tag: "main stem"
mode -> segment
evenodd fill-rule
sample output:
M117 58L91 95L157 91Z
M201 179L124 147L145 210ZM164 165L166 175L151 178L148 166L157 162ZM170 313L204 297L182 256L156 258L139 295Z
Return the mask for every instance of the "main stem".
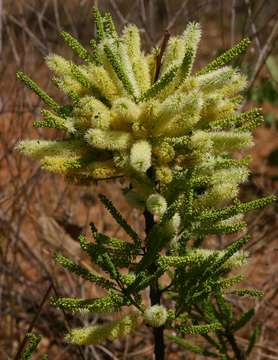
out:
M153 328L154 342L155 360L164 360L165 356L164 333L164 327L162 326L157 328ZM158 80L160 72L162 58L166 48L168 41L170 37L170 33L166 29L163 39L159 53L156 59L156 67L154 81L155 82ZM151 305L160 304L161 293L160 293L158 280L154 280L150 287L150 295ZM147 237L152 228L154 224L153 216L146 209L144 213L145 221L145 232ZM155 273L156 269L156 265L152 264L149 268L151 274ZM148 246L148 244L145 245Z
M154 344L154 346L155 360L163 360L165 359L165 355L164 332L164 327L162 326L157 328L153 328ZM150 296L151 304L152 306L158 304L160 304L161 297L161 293L159 289L159 284L157 279L153 281L153 282L150 286ZM154 224L153 217L147 210L144 212L145 222L145 228L146 238ZM156 266L155 264L151 264L149 268L150 273L154 273L156 270Z
M238 346L234 336L233 333L228 330L227 330L225 335L229 342L234 352L235 356L237 360L244 360L245 357L241 350Z

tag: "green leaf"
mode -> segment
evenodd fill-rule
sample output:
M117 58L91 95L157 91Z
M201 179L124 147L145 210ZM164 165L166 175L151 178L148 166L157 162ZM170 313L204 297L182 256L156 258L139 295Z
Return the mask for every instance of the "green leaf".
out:
M232 290L228 292L236 295L239 296L259 297L262 297L264 295L263 291L257 289L249 288L237 288Z
M129 236L134 240L135 244L135 245L140 247L141 243L141 241L138 235L126 221L114 206L113 203L102 194L99 194L99 198L104 205L116 221Z
M214 222L218 220L224 220L238 214L242 214L248 212L248 211L258 209L277 201L277 200L276 196L269 196L263 198L244 203L239 203L233 206L218 210L206 211L205 211L199 215L199 213L196 217L197 221L205 221Z
M94 97L104 103L107 107L111 107L111 105L109 101L101 92L97 86L96 86L92 83L90 81L83 73L79 68L79 66L74 64L71 64L71 70L72 74L74 77L79 83L90 91Z
M68 33L64 31L60 33L62 37L66 43L81 59L87 63L94 62L95 62L95 60L93 56L80 44L78 40Z
M18 79L25 83L26 86L28 87L38 95L45 104L46 104L57 113L59 113L60 109L60 105L54 100L43 90L27 75L23 72L18 70L16 74Z
M257 337L260 335L261 330L259 326L257 326L253 331L249 338L249 341L248 346L246 351L246 355L250 355L250 354L252 351L256 342Z
M195 230L195 232L199 235L218 234L228 234L240 231L246 228L247 224L244 222L240 222L240 223L232 225L216 225L208 227L201 227Z
M184 335L191 334L189 335L198 334L207 334L208 332L220 329L223 326L218 322L213 323L204 325L198 325L184 326L180 326L179 331L181 333Z
M102 266L110 275L112 279L118 279L119 277L119 273L116 268L111 258L108 253L103 253L105 254L101 255L102 259L103 266Z
M32 333L29 333L25 336L27 336L29 342L25 349L24 350L20 358L20 360L30 360L34 351L35 351L41 339L41 337Z
M237 252L249 241L251 237L248 235L245 236L235 241L224 250L224 255L219 258L213 266L213 272L218 270L219 271L224 264Z
M59 297L55 297L51 299L51 304L61 309L73 311L73 312L78 311L86 310L93 313L105 313L119 311L121 307L129 303L122 296L114 291L109 291L107 295L101 298L88 299L68 298Z
M133 87L124 69L120 60L119 56L113 52L113 51L108 45L104 45L104 51L108 60L110 63L115 73L119 79L121 81L124 88L127 92L130 95L135 96Z
M54 128L57 129L67 131L71 130L72 133L74 131L73 124L71 124L70 120L65 118L66 117L61 117L54 114L47 110L42 110L41 112L44 118L44 120L35 121L33 125L36 127Z
M218 284L221 289L226 289L231 287L237 284L242 281L243 277L241 274L239 275L228 278L224 278L218 281ZM235 293L233 292L236 290L238 289L233 289L227 292L231 293Z
M191 69L194 56L194 51L192 47L188 47L186 50L182 63L180 67L180 72L181 80L183 81L189 74Z
M92 273L92 272L85 268L75 263L66 257L63 256L57 253L54 256L55 261L71 272L83 278L84 279L96 284L103 288L110 289L114 287L114 283L104 278L97 274Z
M197 75L199 75L204 74L222 67L241 54L246 51L246 50L250 44L250 39L246 38L244 38L238 43L211 62L198 72Z
M99 42L104 39L105 35L103 20L103 18L99 10L96 6L94 6L92 12L95 21L96 27L97 37L97 41Z
M117 32L115 28L115 24L114 24L112 16L108 13L106 13L103 18L103 23L104 31L107 36L113 37L117 37Z
M235 322L232 326L232 328L234 332L237 331L247 324L247 322L249 322L254 315L255 314L255 310L254 309L250 309L250 310L242 314L238 321Z
M167 72L157 81L140 97L139 101L145 101L150 99L154 97L158 94L163 90L164 90L167 85L171 82L172 82L175 77L178 70L178 66L174 66Z
M132 257L136 254L134 245L118 239L107 236L103 234L97 232L93 232L93 236L96 238L97 244L92 243L86 240L86 239L82 234L79 238L81 248L91 257L93 263L95 263L101 267L106 271L105 263L103 260L103 255L108 253L115 266L122 267L127 267L130 263Z
M139 273L135 280L126 290L127 293L136 292L138 292L144 289L150 285L154 280L159 278L160 277L164 274L165 270L164 268L159 268L152 274L148 274L142 271L140 272Z
M207 356L216 358L218 357L217 354L216 354L203 348L195 344L190 341L184 339L178 336L171 335L167 335L167 338L172 341L176 343L179 346L185 349L194 353L204 355L202 356Z

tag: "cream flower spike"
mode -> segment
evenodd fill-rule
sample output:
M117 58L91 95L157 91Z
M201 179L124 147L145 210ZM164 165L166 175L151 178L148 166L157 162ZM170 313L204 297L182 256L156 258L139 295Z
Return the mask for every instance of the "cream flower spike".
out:
M35 121L35 126L59 129L66 134L66 140L53 140L37 142L33 140L21 142L18 148L25 154L40 160L42 165L50 171L61 173L80 182L98 180L100 174L128 176L131 180L150 171L154 174L153 180L161 184L169 184L173 179L173 171L178 167L184 170L220 155L223 151L226 155L252 145L251 137L248 127L240 131L245 118L238 118L238 130L226 125L231 119L236 117L238 103L235 99L246 84L245 78L235 69L227 65L232 58L245 50L248 44L246 39L196 73L192 71L201 37L201 29L198 23L189 23L182 35L170 38L161 57L161 63L157 62L158 50L146 54L141 49L140 30L134 25L126 24L122 34L118 34L110 16L95 11L97 26L97 37L90 42L91 50L86 49L68 33L62 32L63 39L83 61L82 65L77 65L56 54L50 54L46 59L46 63L54 74L56 84L68 97L68 105L60 106L24 73L19 72L18 77L40 96L49 109L42 111L43 119ZM248 121L256 122L260 115L254 111ZM213 127L217 122L217 130Z

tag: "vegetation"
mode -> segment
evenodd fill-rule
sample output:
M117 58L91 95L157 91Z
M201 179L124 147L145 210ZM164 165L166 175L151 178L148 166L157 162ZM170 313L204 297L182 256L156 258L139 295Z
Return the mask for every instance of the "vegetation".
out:
M130 204L144 212L146 238L141 238L122 216L112 202L103 195L99 195L100 200L129 237L130 242L102 234L92 223L93 242L80 235L80 245L100 271L95 272L76 263L59 253L55 255L56 262L78 276L106 290L106 295L99 298L87 299L55 297L51 301L54 306L71 312L112 313L128 308L128 313L117 320L71 330L66 337L67 341L79 345L97 344L129 334L144 323L153 329L156 359L163 360L165 353L165 338L185 349L209 357L225 359L245 359L250 355L259 331L255 329L251 335L247 349L243 350L236 340L235 333L248 322L255 313L252 309L236 317L229 295L261 297L261 292L255 289L238 288L242 275L228 275L232 270L245 264L248 254L242 249L249 239L243 215L248 211L260 208L276 200L273 196L243 203L238 199L239 185L247 179L249 156L235 157L234 153L252 147L252 132L263 120L260 109L255 109L239 114L238 109L243 99L240 93L246 88L246 78L237 70L228 65L231 60L245 51L249 43L248 38L243 40L193 75L192 69L201 35L200 25L191 22L182 35L166 39L161 49L155 49L146 55L141 51L139 31L135 25L127 25L120 37L109 14L102 15L95 7L94 14L98 35L91 42L91 51L87 50L69 34L63 32L62 37L84 63L77 65L54 54L48 55L47 64L54 73L54 82L68 97L67 105L60 105L23 72L18 71L18 77L44 101L48 108L42 111L42 119L35 121L34 126L58 129L66 134L64 140L26 140L19 143L18 148L24 154L39 160L43 168L51 172L60 173L70 180L80 184L122 177L128 178L129 184L123 191ZM220 234L238 234L225 249L213 250L202 247L207 236ZM188 340L188 335L200 335L207 342L202 347ZM142 296L143 290L149 288L149 300Z

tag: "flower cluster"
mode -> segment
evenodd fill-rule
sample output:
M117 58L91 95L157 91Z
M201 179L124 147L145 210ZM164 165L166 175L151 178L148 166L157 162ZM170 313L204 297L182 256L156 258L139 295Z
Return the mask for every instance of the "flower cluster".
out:
M126 316L119 320L114 321L103 325L95 325L84 328L76 328L70 331L70 332L67 336L67 340L74 344L81 345L86 345L97 344L102 342L108 339L111 341L128 334L137 327L140 323L140 319L137 313L133 313Z
M159 64L156 49L145 55L141 49L139 29L133 25L127 25L120 37L116 31L110 15L102 15L94 8L97 31L97 37L91 41L91 52L87 51L77 40L67 33L62 33L64 40L83 60L85 64L77 65L53 53L47 57L47 64L54 73L54 82L67 95L71 102L70 106L60 106L24 73L19 72L18 76L43 99L50 109L42 111L43 119L35 121L34 126L60 129L68 135L64 140L40 140L22 141L17 147L25 154L40 160L43 168L52 172L60 173L79 182L127 176L136 184L139 178L140 185L147 178L146 174L152 174L153 183L168 184L182 171L194 168L195 176L202 177L208 190L195 202L200 206L208 206L217 199L222 203L236 196L239 183L245 180L248 174L241 162L234 162L233 167L226 164L235 151L250 147L252 143L251 131L261 119L260 113L257 109L238 115L237 110L241 100L239 93L246 87L246 79L238 70L226 65L234 56L244 51L249 43L248 39L244 39L234 47L193 75L192 69L201 35L200 25L196 23L190 23L182 35L170 38ZM144 196L144 203L152 191L149 188Z

